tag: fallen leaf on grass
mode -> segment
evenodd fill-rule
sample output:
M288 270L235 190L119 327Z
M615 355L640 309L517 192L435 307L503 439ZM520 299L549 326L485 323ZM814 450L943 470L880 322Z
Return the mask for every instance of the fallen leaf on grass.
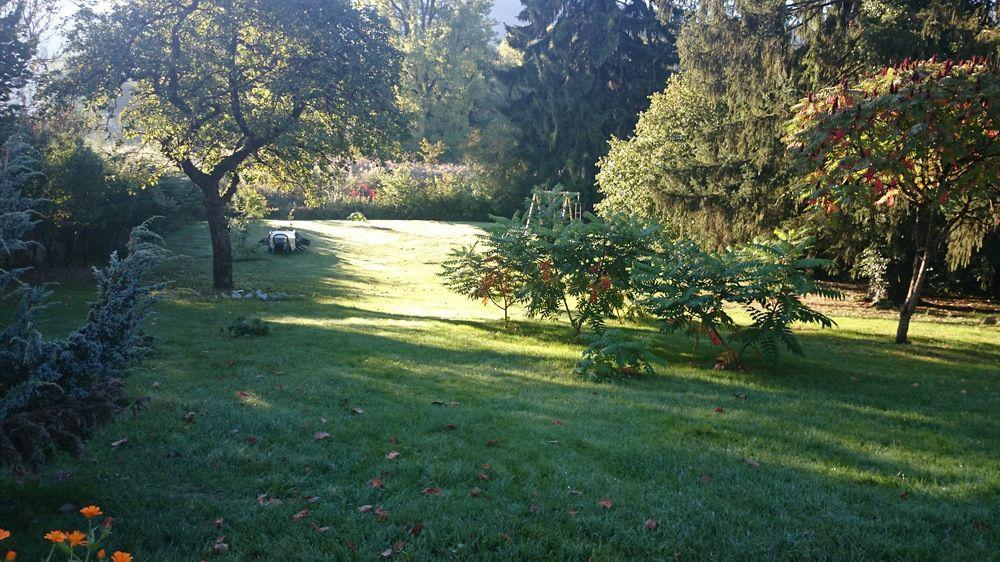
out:
M612 500L609 498L604 498L598 502L600 506L601 506L606 509L611 509L613 504Z
M645 522L645 529L651 531L656 529L658 525L657 521L651 518L648 518Z
M973 521L972 526L975 530L984 530L989 529L990 525L984 521L980 520L975 520L977 521Z
M459 406L460 404L461 403L454 401L448 402L440 400L434 400L430 403L434 405L438 405Z
M321 534L326 532L329 531L330 527L326 526L320 526L315 522L311 522L310 525L312 529L316 532Z
M224 523L223 517L219 517L215 519L214 524L217 529L221 529Z
M553 422L554 425L562 425L563 422L559 419L554 419Z
M706 474L703 474L700 478L702 482L703 482L707 483L711 481L712 477Z
M261 493L257 498L257 504L264 506L272 506L279 505L283 502L276 498L270 496L266 493Z
M395 436L391 436L388 440L389 443L392 444L398 444L399 442L398 438Z
M319 502L319 496L308 496L310 497L306 498L306 503L315 503Z
M251 397L251 394L248 392L240 390L235 392L235 395L237 399L242 400L247 399Z
M391 557L394 551L391 547L381 551L381 556L385 558Z
M498 440L492 439L494 440L489 440L486 442L486 446L489 447L493 447L498 445Z
M236 360L232 359L230 359L226 361L226 366L228 367L232 367L236 365Z
M225 537L221 537L212 547L213 553L217 554L221 556L228 554L229 550L229 545L222 541Z
M481 490L477 487L475 487L471 489L470 494L471 497L479 497L481 493Z
M409 529L408 533L413 536L418 536L421 534L423 527L422 523L417 522Z
M380 489L384 489L384 485L381 479L380 479L376 477L369 480L368 485L373 488Z
M291 516L292 521L297 522L304 518L309 516L311 510L307 509L304 509L299 512Z
M453 430L457 429L457 426L453 424L449 424L445 427L449 430Z
M750 466L754 468L759 468L760 464L757 460L750 457L743 457L742 456L741 461Z
M129 438L122 438L111 443L111 447L116 448L126 444L129 442Z
M391 460L393 460L399 457L400 453L394 450L389 452L385 455L386 459Z
M909 492L907 491L903 491L899 496L900 500L907 500L909 497Z
M531 504L529 507L529 511L532 513L538 513L540 510L540 506L536 504Z
M257 443L258 442L258 438L256 436L250 435L245 438L245 443L249 445L253 445Z
M184 421L188 424L190 424L194 423L195 419L195 412L191 411L189 411L184 415L183 420Z
M438 495L442 493L442 491L440 488L432 487L427 487L422 490L423 495Z
M725 413L725 409L724 409L721 407L717 407L714 409L714 413L720 414Z
M317 431L315 432L314 432L313 436L315 440L323 440L328 439L331 435L330 433L322 431Z
M381 505L374 508L374 513L378 516L379 520L385 520L389 517L389 512L383 509Z
M352 413L359 415L364 414L364 410L363 409L359 407L352 408Z
M577 513L578 514L577 510L571 510L573 509L569 510L568 509L567 513L569 516L570 517L576 517Z
M479 479L482 480L488 480L490 479L490 475L485 473L486 472L480 472L479 475Z
M583 494L583 492L578 490L569 490L568 494L569 493L571 495L578 496L582 496Z

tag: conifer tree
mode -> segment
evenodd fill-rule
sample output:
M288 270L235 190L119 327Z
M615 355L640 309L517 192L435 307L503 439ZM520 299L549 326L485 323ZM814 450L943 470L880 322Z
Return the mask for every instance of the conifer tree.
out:
M648 103L648 96L661 87L677 61L674 19L662 16L665 10L645 0L523 0L524 10L518 15L523 24L508 27L507 43L522 54L521 64L501 72L500 79L511 90L512 98L502 111L518 128L517 155L525 161L527 171L526 186L561 184L567 190L582 192L585 205L595 200L594 178L598 159L606 153L608 137L626 134L634 126L637 115Z

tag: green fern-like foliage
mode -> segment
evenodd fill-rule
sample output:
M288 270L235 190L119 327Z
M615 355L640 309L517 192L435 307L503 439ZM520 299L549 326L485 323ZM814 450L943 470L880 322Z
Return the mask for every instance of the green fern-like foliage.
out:
M596 379L602 379L612 377L628 377L640 375L653 375L654 371L650 362L653 357L650 340L646 337L635 339L630 338L622 331L615 329L609 329L598 335L585 337L589 343L576 365L574 372L579 375Z
M811 271L830 266L830 261L806 257L815 239L807 234L791 231L776 231L774 238L757 240L745 246L716 253L705 251L689 240L668 244L663 250L636 267L635 281L644 297L643 303L648 311L658 319L665 331L684 331L693 335L707 333L715 345L729 349L736 345L740 354L747 349L757 349L768 361L778 361L782 347L795 354L802 354L803 350L794 332L795 323L811 323L830 328L835 324L830 318L806 305L801 298L812 295L828 298L840 298L839 292L819 285L810 275ZM726 305L736 305L743 308L751 318L751 326L739 326L731 315Z
M518 300L519 273L512 268L508 259L496 249L479 250L479 243L468 246L463 246L452 251L443 265L443 274L449 288L473 300L480 300L485 304L492 304L503 311L505 325L509 320L509 310Z

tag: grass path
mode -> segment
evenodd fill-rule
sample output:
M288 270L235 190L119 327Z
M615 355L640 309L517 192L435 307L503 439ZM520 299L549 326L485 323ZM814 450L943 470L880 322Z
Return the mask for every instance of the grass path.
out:
M207 235L199 226L171 236L171 246L191 257L172 266L181 288L158 308L149 330L157 337L156 352L127 383L132 394L152 397L148 411L123 417L96 435L83 458L63 459L25 488L0 482L0 524L21 538L76 524L76 516L58 512L63 504L99 503L120 520L116 536L142 560L374 560L387 553L399 560L546 559L565 560L752 559L998 559L1000 537L1000 329L915 322L912 348L889 344L894 325L890 320L840 318L837 330L804 332L805 358L790 358L777 369L738 374L710 370L712 351L678 338L660 338L657 377L625 383L601 384L579 380L569 373L581 349L563 324L523 320L505 332L495 311L447 292L436 274L449 247L471 241L476 227L443 222L297 222L314 242L309 253L236 263L237 285L299 295L281 302L237 301L206 296ZM67 330L80 315L88 288L68 285L57 293L68 304L54 309L46 327ZM259 316L272 323L272 334L259 339L229 339L220 329L238 315ZM221 535L230 548L227 557L211 553ZM364 505L381 506L387 516L358 511ZM18 544L32 561L42 550Z

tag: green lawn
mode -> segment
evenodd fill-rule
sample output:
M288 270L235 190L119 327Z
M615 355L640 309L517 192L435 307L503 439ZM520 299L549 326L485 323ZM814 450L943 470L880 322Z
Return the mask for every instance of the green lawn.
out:
M156 310L148 328L156 337L156 351L127 382L131 394L151 397L148 411L125 415L95 436L83 458L61 460L25 487L0 482L0 526L14 531L13 542L29 561L39 558L44 530L77 526L79 515L59 513L60 505L98 503L117 518L117 547L130 549L141 561L374 559L401 540L391 559L430 560L528 559L565 560L743 559L997 560L1000 544L1000 328L917 321L912 328L913 347L889 344L895 326L891 320L839 318L835 331L803 330L806 357L741 374L711 370L713 351L704 341L696 352L685 338L659 337L657 376L632 382L592 383L570 373L581 349L567 324L521 320L505 331L497 311L447 292L437 274L450 246L471 240L476 227L446 222L298 222L314 243L306 255L267 257L235 264L238 286L298 294L285 302L218 300L205 290L209 256L206 231L198 227L170 236L172 246L192 258L173 264L178 287ZM80 318L89 288L73 285L56 292L67 304L51 311L47 329L66 330ZM237 315L260 316L273 324L270 336L230 340L221 328ZM229 555L213 555L211 546L224 534ZM382 506L388 517L358 511L364 505ZM294 522L292 516L306 508L309 516Z

